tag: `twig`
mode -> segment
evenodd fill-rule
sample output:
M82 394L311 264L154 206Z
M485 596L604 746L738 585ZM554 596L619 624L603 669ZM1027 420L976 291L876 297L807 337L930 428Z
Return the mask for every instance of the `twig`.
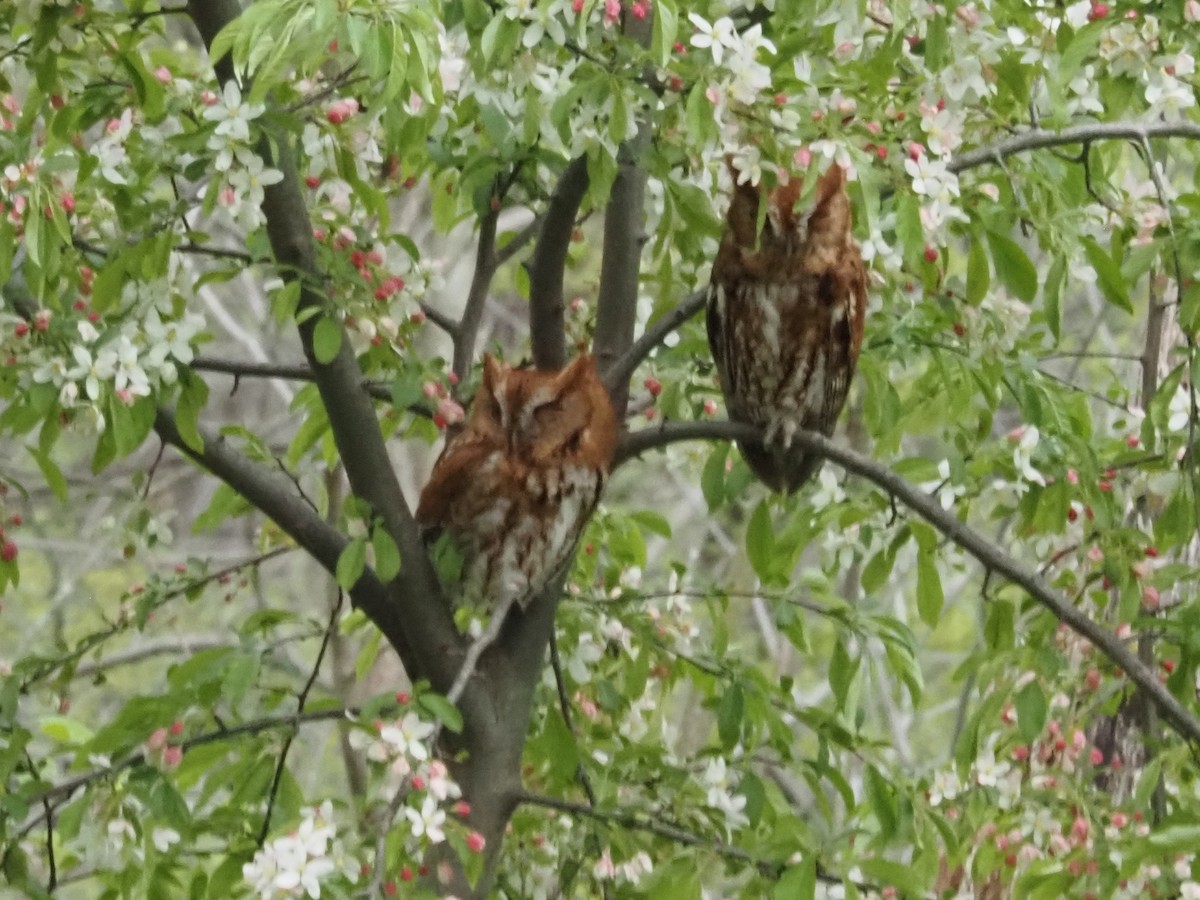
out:
M1054 590L1039 576L1019 563L938 503L935 499L879 463L837 444L817 433L801 430L792 441L805 450L828 459L848 472L867 479L914 511L985 567L1020 587L1058 619L1094 645L1152 699L1162 716L1178 734L1200 745L1200 721L1157 679L1157 674L1148 667L1115 636ZM725 421L667 423L627 435L618 447L618 464L648 450L685 440L730 440L747 441L761 439L760 432L753 427Z
M672 310L646 329L642 336L632 343L628 350L612 364L604 374L604 381L611 393L624 387L639 365L669 334L677 329L699 312L705 306L707 294L703 289L691 294Z
M26 692L34 685L70 663L84 656L108 639L125 630L131 623L118 622L103 630L95 632L81 639L74 650L63 656L47 662L41 670L36 670L22 681L21 691ZM186 585L167 591L155 604L155 609L174 599L247 568L257 566L275 557L294 551L296 547L278 547L268 552L209 574L195 581L189 581Z
M778 878L784 868L781 864L755 856L740 848L715 838L711 838L691 832L677 826L657 821L641 814L615 810L605 810L563 799L523 791L515 799L517 803L542 807L611 823L627 828L649 832L684 845L706 849L725 857L753 864L765 877Z
M555 679L561 714L568 730L576 742L576 748L578 753L578 735L574 725L568 696L556 637L552 634L550 640L550 660ZM576 775L592 807L597 806L597 799L581 755L580 755Z
M495 261L497 268L503 265L509 261L535 238L541 231L543 216L535 216L530 222L507 243L497 249L495 255Z
M312 669L298 696L296 718L302 715L309 695L314 685L332 636L337 626L337 619L343 605L343 593L339 589L336 602L332 606L330 617ZM286 738L278 759L268 796L267 804L257 846L262 847L269 832L272 814L286 764L287 756L298 730L293 729Z

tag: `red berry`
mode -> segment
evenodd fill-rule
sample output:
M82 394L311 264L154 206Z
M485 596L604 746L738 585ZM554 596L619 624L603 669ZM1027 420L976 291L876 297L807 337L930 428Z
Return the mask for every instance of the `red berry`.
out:
M16 337L21 338L25 336L29 333L30 328L28 323L24 321L20 321L15 324L14 331Z
M656 378L652 376L645 379L644 384L645 387L653 397L657 397L662 392L662 383Z
M0 550L0 560L7 562L12 562L18 556L18 549L16 544L11 540L5 540Z
M926 245L924 252L924 257L927 262L932 263L936 262L939 254L937 248L931 245Z

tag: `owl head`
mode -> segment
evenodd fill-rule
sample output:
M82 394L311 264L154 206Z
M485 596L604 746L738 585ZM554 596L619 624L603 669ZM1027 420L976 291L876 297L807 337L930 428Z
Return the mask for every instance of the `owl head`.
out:
M608 393L599 377L594 357L585 353L557 372L513 368L489 355L484 357L483 380L472 407L468 429L481 434L488 434L505 446L509 455L531 465L549 465L570 461L607 470L611 464L616 444L618 428L615 415Z
M759 209L763 194L763 186L737 182L740 176L728 158L727 164L734 179L734 190L727 218L726 240L744 251L798 253L805 242L822 241L827 236L835 237L843 246L850 235L850 203L844 189L846 175L840 164L832 164L818 182L812 205L801 214L795 209L803 191L803 180L793 176L788 182L769 189L766 195L766 216L760 233L758 226Z

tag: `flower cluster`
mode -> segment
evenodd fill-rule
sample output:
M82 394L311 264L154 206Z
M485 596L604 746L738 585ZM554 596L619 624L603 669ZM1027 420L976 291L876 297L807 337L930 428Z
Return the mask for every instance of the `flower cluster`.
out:
M358 878L359 864L345 853L337 839L331 802L326 800L321 806L305 810L300 824L293 832L267 842L243 868L243 877L261 900L279 900L296 897L320 898L322 881L339 876L353 883Z

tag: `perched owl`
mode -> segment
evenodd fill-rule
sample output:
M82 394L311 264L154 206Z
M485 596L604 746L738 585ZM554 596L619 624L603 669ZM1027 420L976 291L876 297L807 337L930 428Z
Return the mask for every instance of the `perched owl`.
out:
M582 355L558 372L515 369L485 355L482 380L463 430L447 443L420 498L415 518L424 526L440 526L454 538L464 558L463 599L478 600L495 610L507 610L514 602L523 608L568 564L578 538L595 507L613 460L618 430L615 413L591 355Z
M797 429L811 429L829 435L844 404L861 347L866 301L866 273L859 248L852 238L850 203L844 188L845 172L835 163L818 182L811 210L801 215L794 208L802 188L797 178L770 191L766 198L766 216L761 233L757 228L761 190L749 184L735 184L726 226L712 270L707 303L708 334L730 420L763 428L763 442L741 444L742 455L757 477L775 491L793 492L816 472L822 459L791 445Z

